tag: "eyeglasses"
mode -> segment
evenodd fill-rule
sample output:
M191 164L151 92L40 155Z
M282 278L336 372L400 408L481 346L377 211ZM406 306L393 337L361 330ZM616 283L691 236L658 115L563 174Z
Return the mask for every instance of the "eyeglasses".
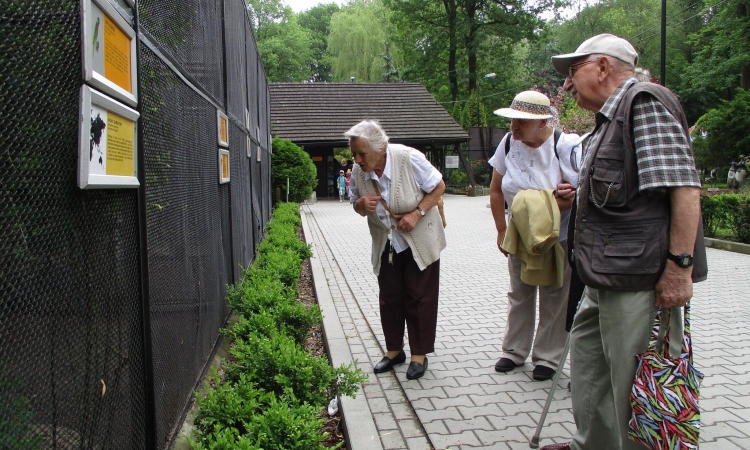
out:
M582 66L590 63L594 63L598 61L597 59L592 59L594 60L589 60L578 63L572 64L569 67L568 72L568 76L571 80L574 76L576 71Z

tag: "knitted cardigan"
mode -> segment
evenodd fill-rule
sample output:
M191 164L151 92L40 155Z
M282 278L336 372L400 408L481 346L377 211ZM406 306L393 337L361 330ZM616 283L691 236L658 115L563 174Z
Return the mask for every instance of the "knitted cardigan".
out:
M386 151L387 157L391 159L391 188L389 192L389 198L385 200L394 214L403 214L414 210L423 198L425 194L416 183L412 166L409 156L409 151L419 151L400 144L388 144ZM445 235L440 214L436 206L428 210L411 232L399 231L411 248L414 259L421 271L428 266L439 259L441 251L446 247ZM381 263L381 256L388 240L389 230L378 217L376 212L367 214L369 231L372 237L372 253L371 257L374 275L379 275ZM372 183L372 179L355 164L352 173L360 196L377 193Z

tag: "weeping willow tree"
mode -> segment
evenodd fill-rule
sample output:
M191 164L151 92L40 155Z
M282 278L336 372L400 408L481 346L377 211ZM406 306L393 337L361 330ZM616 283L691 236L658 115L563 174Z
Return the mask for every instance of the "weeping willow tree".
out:
M328 53L331 59L331 68L334 81L349 81L352 76L358 81L383 81L385 72L391 73L390 79L402 62L401 53L390 38L389 30L391 26L388 18L389 12L383 5L380 0L359 0L343 8L331 17L330 26L330 34L328 40ZM388 60L388 68L384 73L383 60Z

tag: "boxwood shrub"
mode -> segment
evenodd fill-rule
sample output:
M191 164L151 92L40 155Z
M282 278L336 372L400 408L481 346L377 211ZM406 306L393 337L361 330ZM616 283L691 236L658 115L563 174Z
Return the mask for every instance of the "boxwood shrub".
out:
M310 247L298 238L297 229L301 224L298 204L287 203L276 206L264 240L259 246L256 260L243 274L242 281L228 288L227 302L239 319L223 333L234 341L230 351L232 357L224 363L221 376L215 370L209 378L206 394L196 394L199 411L196 416L194 438L189 441L193 449L246 450L315 450L324 448L322 444L327 435L321 431L323 420L318 415L333 395L355 396L361 384L368 378L350 364L333 369L325 356L315 356L303 346L309 331L323 319L318 305L307 307L297 300L297 286L303 260L311 256Z

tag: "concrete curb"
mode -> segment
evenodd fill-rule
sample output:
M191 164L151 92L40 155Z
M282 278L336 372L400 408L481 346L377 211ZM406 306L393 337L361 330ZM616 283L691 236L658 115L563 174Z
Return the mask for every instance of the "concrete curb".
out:
M728 241L711 238L704 238L706 248L707 247L714 248L739 253L746 254L750 255L750 245L731 241Z
M335 367L345 364L353 364L353 358L344 332L338 317L328 285L323 268L319 261L316 249L312 248L313 255L310 260L316 295L323 317L323 331L326 345L331 364ZM356 398L346 397L340 397L339 402L340 412L343 423L347 448L351 450L383 450L371 410L361 388ZM311 241L305 211L300 211L306 243Z

